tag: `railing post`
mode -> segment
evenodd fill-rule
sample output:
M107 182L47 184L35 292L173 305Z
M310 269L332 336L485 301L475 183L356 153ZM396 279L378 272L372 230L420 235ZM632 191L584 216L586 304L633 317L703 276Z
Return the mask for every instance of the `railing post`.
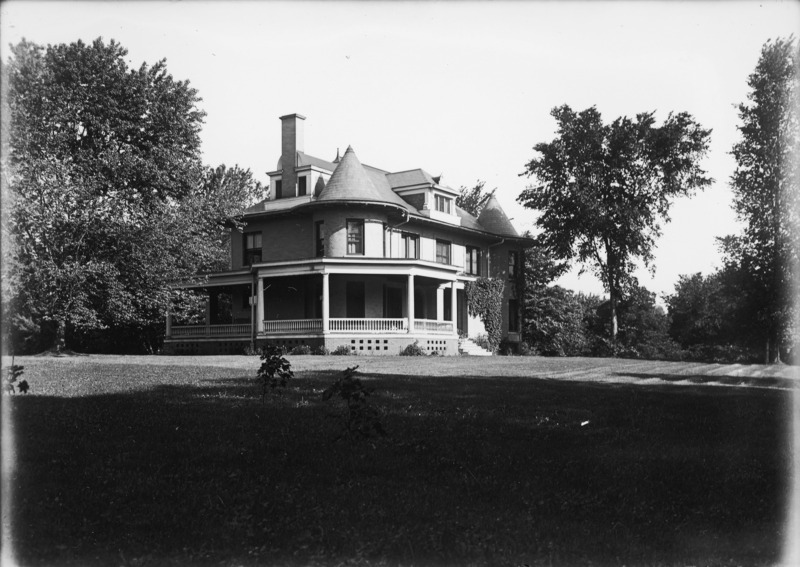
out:
M329 312L330 308L329 299L329 273L322 273L322 330L323 334L329 333Z

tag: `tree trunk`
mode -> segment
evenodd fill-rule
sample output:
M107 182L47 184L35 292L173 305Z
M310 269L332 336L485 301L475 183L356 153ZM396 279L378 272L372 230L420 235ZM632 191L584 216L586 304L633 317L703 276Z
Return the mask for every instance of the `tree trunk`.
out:
M614 290L610 290L610 295L611 323L611 338L612 342L616 344L618 331L617 308L617 302L618 302L616 294Z
M62 317L57 320L56 338L55 339L54 349L56 353L61 353L65 348L65 321Z

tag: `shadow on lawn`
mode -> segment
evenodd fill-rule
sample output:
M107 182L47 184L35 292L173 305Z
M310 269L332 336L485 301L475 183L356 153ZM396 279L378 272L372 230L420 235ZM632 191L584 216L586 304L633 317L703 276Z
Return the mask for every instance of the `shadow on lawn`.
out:
M231 372L229 378L200 378L200 385L163 385L130 393L68 398L32 396L12 398L19 468L10 480L13 491L13 544L23 565L272 564L323 565L339 563L432 564L772 564L778 559L784 493L789 467L784 438L789 396L774 390L715 389L677 386L648 387L473 376L425 378L363 374L390 437L356 444L330 443L337 430L336 410L321 401L321 392L336 373L299 374L292 388L262 404L258 382Z

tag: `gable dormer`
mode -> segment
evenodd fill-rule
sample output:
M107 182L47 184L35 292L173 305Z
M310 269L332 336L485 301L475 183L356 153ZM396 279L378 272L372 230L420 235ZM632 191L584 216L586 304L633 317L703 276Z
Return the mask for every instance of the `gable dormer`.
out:
M456 211L455 201L458 195L456 191L440 183L441 176L435 178L420 168L396 173L388 173L386 176L394 192L418 210L421 215L457 226L461 226L461 220Z

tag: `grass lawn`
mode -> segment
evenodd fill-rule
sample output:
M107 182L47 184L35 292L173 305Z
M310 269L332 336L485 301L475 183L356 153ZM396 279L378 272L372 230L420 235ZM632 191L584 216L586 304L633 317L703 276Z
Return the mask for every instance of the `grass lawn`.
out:
M13 425L13 447L6 454L4 506L10 506L10 538L3 542L21 565L771 565L780 559L792 455L789 444L793 369L754 366L665 363L601 359L550 359L531 357L444 358L290 357L297 377L283 396L262 402L255 374L260 362L256 357L142 357L80 356L67 358L19 357L33 394L4 397L4 419ZM321 392L345 366L354 365L373 392L371 403L380 410L388 437L359 443L330 442L338 434L337 404L321 400Z

